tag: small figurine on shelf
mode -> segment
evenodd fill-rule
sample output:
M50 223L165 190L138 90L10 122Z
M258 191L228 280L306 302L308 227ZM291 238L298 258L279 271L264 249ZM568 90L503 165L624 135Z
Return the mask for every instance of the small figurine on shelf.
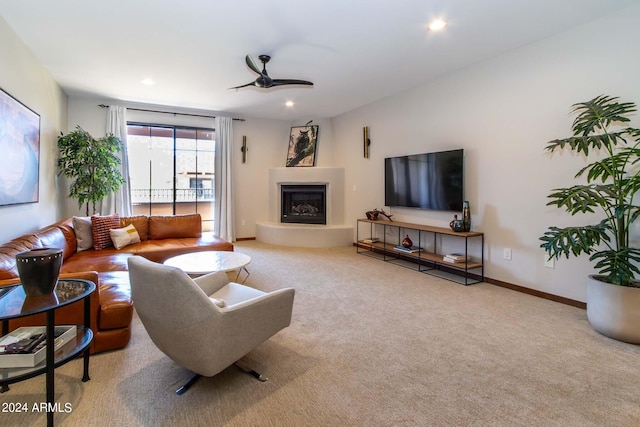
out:
M406 236L402 241L401 243L403 247L407 248L411 248L413 246L413 242L412 241L407 234Z
M457 214L456 216L455 214L453 219L450 223L450 228L454 231L459 232L464 231L464 222L463 220L459 220Z

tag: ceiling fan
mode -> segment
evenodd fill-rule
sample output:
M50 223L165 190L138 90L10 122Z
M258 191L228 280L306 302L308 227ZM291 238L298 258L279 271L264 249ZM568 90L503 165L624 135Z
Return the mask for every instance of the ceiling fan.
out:
M253 59L250 55L246 55L246 62L249 68L260 76L255 81L242 85L230 88L231 89L237 89L250 86L255 86L261 88L270 88L275 86L292 85L306 85L313 86L313 83L305 80L289 79L272 79L268 74L266 70L266 65L271 58L269 55L259 55L259 58L263 65L261 71Z

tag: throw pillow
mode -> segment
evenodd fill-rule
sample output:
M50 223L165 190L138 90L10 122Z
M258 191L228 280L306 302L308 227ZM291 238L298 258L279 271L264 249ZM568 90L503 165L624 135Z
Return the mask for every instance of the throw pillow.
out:
M120 218L118 213L107 216L101 216L95 215L91 217L92 227L92 235L95 250L102 250L113 246L109 231L112 229L120 227Z
M137 243L141 241L139 234L136 229L131 223L127 226L122 228L112 229L109 231L111 239L115 248L119 250L124 247L134 243Z
M142 242L143 241L148 240L148 217L145 215L135 215L137 216L123 217L120 218L120 227L124 227L131 224L135 227Z
M91 217L77 217L75 216L72 218L72 222L76 238L77 246L76 251L79 252L93 248L92 227Z
M220 308L224 308L226 306L226 302L222 299L221 299L210 297L210 299L214 304Z

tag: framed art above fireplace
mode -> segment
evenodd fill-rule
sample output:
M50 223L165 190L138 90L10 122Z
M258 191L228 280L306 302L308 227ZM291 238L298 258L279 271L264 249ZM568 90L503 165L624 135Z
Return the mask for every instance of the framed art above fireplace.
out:
M291 127L286 165L288 167L311 166L315 166L315 159L317 147L318 130L320 126L316 125L309 125L305 126L299 126Z
M0 88L0 149L2 153L0 157L0 206L39 202L39 162L40 140L40 116Z

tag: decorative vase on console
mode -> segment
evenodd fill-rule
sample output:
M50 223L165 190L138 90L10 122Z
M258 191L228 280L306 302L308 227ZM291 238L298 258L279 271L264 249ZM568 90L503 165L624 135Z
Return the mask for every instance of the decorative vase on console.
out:
M413 246L413 242L412 241L407 234L406 236L401 243L403 247L407 248L411 248Z
M471 227L471 220L469 202L464 200L463 205L463 215L464 231L466 232L470 231Z
M16 254L16 263L22 286L27 297L43 296L52 294L56 288L63 259L63 253L62 249L54 248L40 248Z

